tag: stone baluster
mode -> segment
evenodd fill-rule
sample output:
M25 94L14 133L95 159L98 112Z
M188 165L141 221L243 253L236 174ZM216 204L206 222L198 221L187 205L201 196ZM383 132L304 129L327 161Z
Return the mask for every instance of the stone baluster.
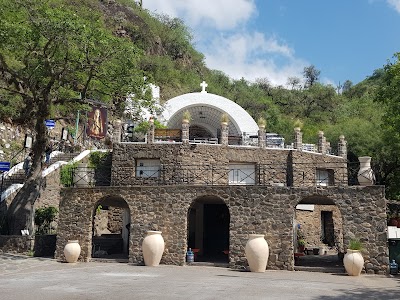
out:
M229 143L228 139L229 133L229 127L228 122L221 122L221 144L224 145L228 145Z
M189 124L189 120L185 119L183 119L182 122L182 128L181 126L182 132L182 137L181 137L183 145L184 144L189 144L189 129L190 125Z
M326 138L324 137L324 133L323 131L319 131L318 136L318 150L317 150L319 153L326 154Z
M326 152L324 153L329 154L331 153L331 146L330 142L327 141L325 145L326 145L326 149L325 150Z
M258 136L258 146L261 148L265 148L266 146L266 140L265 125L259 125Z
M115 143L120 143L121 141L121 124L122 124L121 120L115 120L113 125L113 129L112 142Z
M345 158L347 158L347 141L345 139L344 135L340 135L339 139L338 148L338 156Z
M154 143L155 129L154 121L153 117L150 117L149 122L149 128L147 134L147 144L152 144Z
M296 127L295 129L294 127L295 132L294 143L294 149L301 150L302 150L302 134L301 129L300 127Z

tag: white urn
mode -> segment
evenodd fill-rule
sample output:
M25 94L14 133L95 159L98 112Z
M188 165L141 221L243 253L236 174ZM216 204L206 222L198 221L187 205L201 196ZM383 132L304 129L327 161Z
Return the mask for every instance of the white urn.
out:
M344 257L343 261L346 272L351 276L359 276L361 273L362 269L364 265L364 260L360 250L354 250L348 249L347 252Z
M81 248L78 242L78 240L68 240L68 241L64 248L64 254L65 258L68 263L76 263L79 257L81 250Z
M269 255L269 249L267 241L265 239L263 234L249 234L249 238L246 244L245 248L245 252L246 256L249 266L251 272L265 272L268 261Z
M145 265L148 266L158 266L161 260L165 245L164 244L164 240L161 234L163 232L159 231L147 231L147 234L142 243L142 249L144 260Z
M358 157L360 164L360 168L358 174L358 178L357 176L360 185L363 186L373 185L375 180L375 177L373 172L371 168L371 157L368 156Z

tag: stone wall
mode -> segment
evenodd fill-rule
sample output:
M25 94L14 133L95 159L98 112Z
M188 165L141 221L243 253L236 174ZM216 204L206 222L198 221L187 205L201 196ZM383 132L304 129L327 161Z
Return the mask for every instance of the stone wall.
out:
M166 264L184 265L187 245L187 217L190 206L195 200L205 196L219 197L227 206L230 214L229 251L229 263L231 268L241 268L247 264L244 249L249 233L264 233L270 247L268 269L279 269L294 270L293 222L296 206L303 198L330 199L340 209L343 219L344 242L346 246L352 237L358 237L363 241L365 248L365 268L367 273L386 273L388 262L386 214L386 201L384 197L384 188L380 186L360 187L312 187L306 188L267 186L183 186L160 186L108 187L63 189L63 195L60 205L60 215L55 258L63 260L63 249L69 239L78 239L82 248L80 260L87 261L91 259L92 243L92 221L94 209L99 201L126 203L129 207L131 222L131 228L129 246L129 258L132 263L143 264L141 244L147 230L161 230L165 241L165 249L161 263Z
M177 183L177 177L181 176L183 181L195 184L201 184L213 177L213 184L227 184L228 180L229 163L246 163L255 164L261 173L255 177L264 185L315 186L315 176L317 168L334 170L335 184L341 183L347 186L347 161L341 157L294 150L276 149L269 149L254 147L245 147L199 144L142 144L120 143L114 145L112 163L112 186L123 186L139 184L149 184L153 181L162 180L163 184L173 184ZM136 178L136 159L160 159L160 164L165 167L166 172L162 174L162 178Z
M40 197L36 200L35 205L36 208L43 207L47 207L52 206L58 208L61 197L60 196L61 183L60 180L60 172L61 168L59 168L47 175L44 179L44 183L40 192Z
M5 253L27 253L31 250L33 249L34 243L34 238L27 236L5 235L0 235L0 251L4 252Z

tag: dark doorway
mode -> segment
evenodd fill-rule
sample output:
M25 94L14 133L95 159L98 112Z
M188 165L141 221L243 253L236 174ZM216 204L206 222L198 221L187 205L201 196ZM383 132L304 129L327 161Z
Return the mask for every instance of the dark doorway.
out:
M204 204L204 256L210 259L214 259L218 260L226 257L225 252L229 250L229 212L227 206L224 204Z
M188 248L192 248L195 253L195 262L210 262L227 263L229 260L229 232L230 216L228 207L220 199L216 198L205 197L196 201L189 210L188 217Z
M334 225L332 211L321 211L321 233L322 241L323 243L329 245L327 246L333 247L335 244L334 229Z

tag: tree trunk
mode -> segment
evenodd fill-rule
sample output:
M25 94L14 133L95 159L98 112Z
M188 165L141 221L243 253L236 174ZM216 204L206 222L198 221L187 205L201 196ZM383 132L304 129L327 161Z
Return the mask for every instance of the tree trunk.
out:
M21 230L28 229L29 231L29 235L34 235L34 206L35 202L40 195L40 190L43 182L42 173L42 164L43 156L47 142L47 128L45 125L45 120L49 114L49 109L50 103L46 94L42 99L36 99L38 106L38 114L35 125L36 136L31 151L33 154L31 171L23 187L18 192L11 203L7 211L7 215L9 234L14 235L21 235Z
M41 176L37 178L33 178L32 175L25 183L23 187L19 191L14 198L9 207L7 211L7 215L9 230L9 234L14 235L21 235L21 230L28 229L31 236L34 232L34 204L39 195L40 188L42 179Z

